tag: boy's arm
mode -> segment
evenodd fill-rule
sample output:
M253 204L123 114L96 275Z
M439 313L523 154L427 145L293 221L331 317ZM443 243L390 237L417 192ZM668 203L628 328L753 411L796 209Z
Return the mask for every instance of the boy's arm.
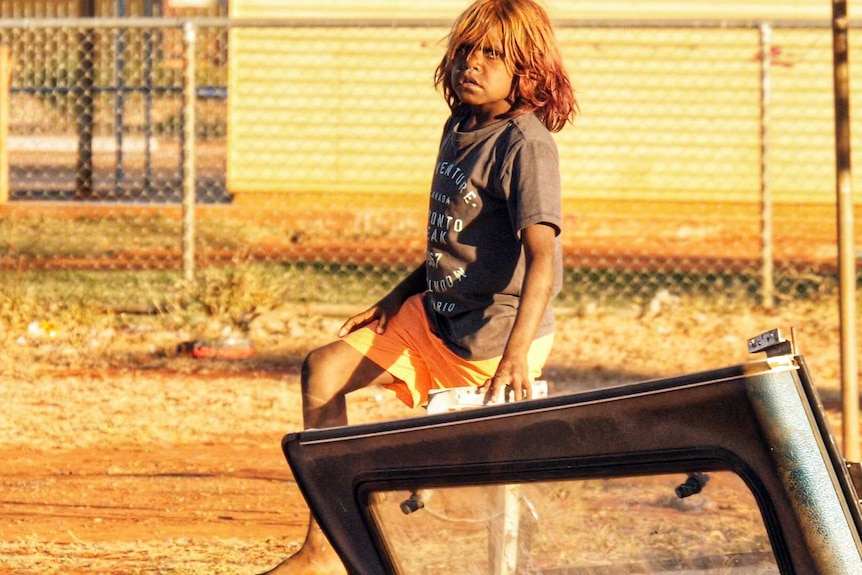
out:
M554 259L556 231L554 227L546 224L536 224L524 228L521 233L521 240L525 250L526 264L525 276L517 316L495 375L481 387L490 401L504 402L507 389L512 389L515 401L531 397L531 388L527 356L553 292L555 273Z
M388 321L400 308L403 303L411 296L425 291L427 286L426 271L424 262L400 282L385 296L375 304L366 310L348 319L339 330L338 336L343 337L349 333L374 321L378 322L376 330L379 334L384 332Z

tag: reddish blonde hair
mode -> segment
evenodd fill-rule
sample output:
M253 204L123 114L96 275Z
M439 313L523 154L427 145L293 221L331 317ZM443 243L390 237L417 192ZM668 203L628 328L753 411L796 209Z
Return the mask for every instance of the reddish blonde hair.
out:
M553 27L547 12L533 0L476 0L455 22L449 35L446 52L435 73L434 81L453 112L461 106L452 84L452 72L458 48L465 44L481 49L486 43L486 38L491 30L499 30L502 39L503 61L514 76L510 100L513 106L506 118L533 111L551 132L559 132L577 114L577 103L557 45Z

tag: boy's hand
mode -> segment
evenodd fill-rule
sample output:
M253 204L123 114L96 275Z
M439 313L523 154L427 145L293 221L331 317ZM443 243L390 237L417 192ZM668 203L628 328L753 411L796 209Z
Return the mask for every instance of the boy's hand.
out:
M372 307L359 314L350 317L341 327L338 333L338 337L341 338L355 330L371 323L374 321L379 319L379 309L375 306ZM377 332L381 334L381 327L378 322Z
M375 330L378 334L384 333L389 319L396 314L400 307L402 302L398 302L387 296L371 307L364 311L351 317L343 324L338 333L339 338L343 337L355 330L366 326L376 321L377 323Z
M422 293L426 286L425 263L419 266L378 302L366 310L350 318L343 324L338 333L339 338L343 337L355 330L366 326L376 321L375 331L379 334L384 333L388 320L397 313L405 301L412 295Z
M508 359L504 357L499 364L495 375L478 388L478 393L485 393L485 404L504 403L510 401L519 401L532 398L532 388L527 367L526 361L519 361Z

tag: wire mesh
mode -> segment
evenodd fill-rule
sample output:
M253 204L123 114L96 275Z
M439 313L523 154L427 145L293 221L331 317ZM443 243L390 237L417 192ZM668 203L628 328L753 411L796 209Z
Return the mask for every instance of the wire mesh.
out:
M194 102L184 98L188 66L183 21L162 19L70 20L49 23L4 21L0 39L9 52L8 137L2 152L9 159L8 194L0 238L0 256L6 269L178 270L183 261L182 199L191 176L196 203L194 257L199 269L252 263L313 270L334 278L359 274L379 290L424 259L425 208L436 148L447 109L431 82L448 28L440 22L258 22L200 19L195 22ZM761 23L650 25L618 23L561 23L557 33L579 98L580 116L557 136L564 187L565 225L563 236L569 287L562 297L649 298L660 290L757 298L768 276L779 298L834 291L837 255L834 195L834 141L830 31L826 27L776 24L765 46ZM193 141L194 174L185 174L187 141ZM768 51L768 101L764 101L763 49ZM771 203L769 233L764 235L764 193ZM186 105L194 105L195 125L184 124ZM328 297L311 288L302 298ZM762 274L765 264L775 265L775 276Z

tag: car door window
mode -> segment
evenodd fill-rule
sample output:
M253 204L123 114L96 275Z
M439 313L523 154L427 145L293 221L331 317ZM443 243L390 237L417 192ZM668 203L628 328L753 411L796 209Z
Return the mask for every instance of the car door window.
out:
M640 573L702 575L724 574L769 575L780 573L756 500L741 478L729 470L689 476L676 474L645 476L556 480L499 485L448 486L416 491L379 491L371 494L368 507L381 541L399 574L418 575L447 573L469 575Z

